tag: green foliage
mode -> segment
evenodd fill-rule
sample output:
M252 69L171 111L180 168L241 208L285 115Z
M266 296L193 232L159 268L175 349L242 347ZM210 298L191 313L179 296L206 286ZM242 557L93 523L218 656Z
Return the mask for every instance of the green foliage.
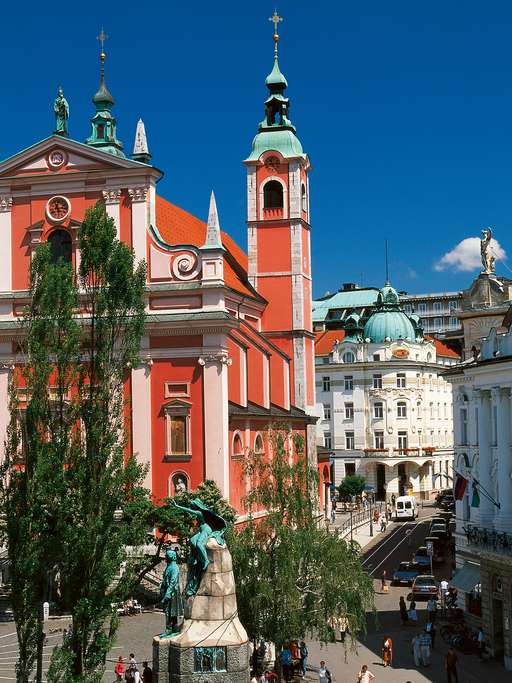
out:
M339 486L338 489L340 496L344 497L347 496L356 496L361 495L364 490L366 482L365 478L358 475L353 474L345 477Z
M246 460L246 474L250 477L251 489L246 501L249 519L246 525L231 532L228 541L233 558L237 590L238 608L241 619L253 639L263 638L277 643L311 636L326 642L332 640L333 632L329 624L333 617L346 616L353 637L366 628L366 610L373 607L373 583L361 565L358 548L331 534L320 524L317 514L318 475L308 464L303 448L303 440L283 425L273 428L271 435L273 458L269 461L259 454L251 453ZM266 517L256 516L257 511L267 511ZM294 446L293 455L289 450L290 439Z

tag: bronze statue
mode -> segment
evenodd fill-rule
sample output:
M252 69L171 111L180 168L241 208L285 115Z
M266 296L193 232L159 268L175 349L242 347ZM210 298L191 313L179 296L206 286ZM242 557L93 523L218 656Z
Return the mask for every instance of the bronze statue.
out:
M57 97L54 102L54 110L56 121L56 127L54 133L60 135L67 137L68 133L69 105L64 96L62 87L59 85Z
M190 502L190 507L186 507L178 504L172 498L172 501L176 507L191 515L197 520L198 526L198 530L190 539L190 554L188 562L188 569L187 584L184 596L189 597L195 595L199 587L201 579L209 564L206 545L209 539L214 537L220 545L225 545L224 535L227 524L225 520L219 515L202 503L200 499L196 498Z
M177 555L175 551L171 549L166 552L166 559L167 565L164 572L162 582L160 588L161 600L166 618L165 633L160 637L170 637L178 632L178 619L183 616L183 604L180 587L180 579L179 568L177 562Z

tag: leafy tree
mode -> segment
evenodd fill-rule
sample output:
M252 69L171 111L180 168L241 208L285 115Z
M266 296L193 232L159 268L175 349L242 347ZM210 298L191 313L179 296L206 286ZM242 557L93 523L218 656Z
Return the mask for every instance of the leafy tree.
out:
M362 494L364 490L366 482L365 478L361 476L353 474L354 475L347 475L343 480L339 486L338 489L341 497L352 496L357 496Z
M351 633L354 637L366 627L366 610L373 607L373 582L362 567L357 546L340 539L320 525L317 514L318 502L313 492L318 490L318 474L308 463L304 451L302 437L292 433L286 425L272 427L271 436L272 455L269 459L252 452L246 460L245 474L250 478L251 489L245 502L249 518L247 524L232 531L229 541L234 563L239 614L252 639L264 638L279 645L288 640L312 636L326 643L334 637L330 624L333 617L346 616ZM266 516L254 514L266 510Z

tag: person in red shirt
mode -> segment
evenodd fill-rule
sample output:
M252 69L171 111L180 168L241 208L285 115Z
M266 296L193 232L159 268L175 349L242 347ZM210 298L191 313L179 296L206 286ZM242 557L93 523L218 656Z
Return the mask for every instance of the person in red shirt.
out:
M114 671L116 675L116 680L118 681L122 681L125 671L124 657L123 656L119 656L118 660L115 665Z

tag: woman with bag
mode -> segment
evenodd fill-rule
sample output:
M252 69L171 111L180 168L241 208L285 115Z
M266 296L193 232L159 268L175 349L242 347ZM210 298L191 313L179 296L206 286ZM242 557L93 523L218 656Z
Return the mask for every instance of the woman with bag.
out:
M410 602L409 608L408 617L411 622L416 623L418 619L417 615L416 606L414 599Z

